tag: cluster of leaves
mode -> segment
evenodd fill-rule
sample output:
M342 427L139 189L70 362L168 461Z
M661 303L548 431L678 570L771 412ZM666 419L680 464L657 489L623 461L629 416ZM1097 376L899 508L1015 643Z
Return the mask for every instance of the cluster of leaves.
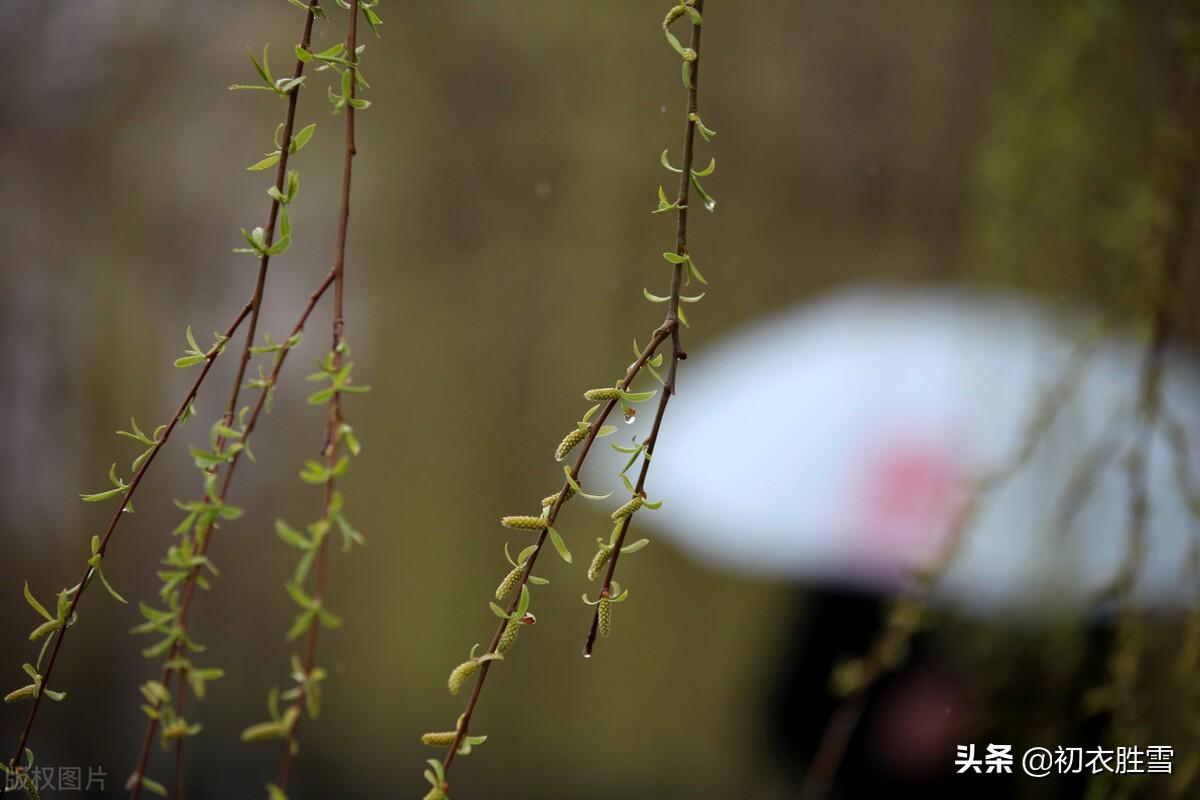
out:
M270 411L276 375L286 352L299 343L299 333L278 345L267 336L264 347L248 347L249 352L274 354L276 367L268 374L260 365L257 377L246 380L238 389L251 388L263 393L249 421L247 407L234 414L237 390L228 413L211 426L207 445L191 447L192 458L203 479L201 499L177 504L184 514L158 573L161 583L158 602L138 604L145 622L132 631L158 637L143 653L148 658L166 657L163 680L149 680L140 687L147 716L161 726L163 745L200 732L200 725L190 723L171 707L170 677L177 674L201 700L208 682L223 677L222 669L196 666L190 658L204 648L187 634L186 616L194 585L207 590L218 569L206 555L210 534L221 522L238 518L242 510L225 503L223 486L218 487L218 475L244 453L253 460L247 439L260 409ZM132 479L121 478L114 462L107 475L112 488L80 495L85 502L119 501L120 505L104 538L94 535L83 581L57 595L56 613L51 614L25 585L25 598L40 619L29 638L43 643L35 663L23 665L30 682L6 694L7 703L44 697L63 700L65 693L48 689L41 665L52 639L76 621L75 604L86 585L98 577L111 596L125 604L125 599L110 585L101 568L107 540L123 511L133 512L130 496L146 467L174 429L195 415L194 397L213 360L223 352L229 337L259 299L257 293L228 331L204 349L188 327L186 350L174 363L177 368L204 366L174 421L147 434L135 421L119 434L142 447L131 463ZM341 94L329 93L335 112L344 108L365 109L370 102L354 97L354 90L367 85L353 62L363 47L350 54L342 44L314 54L308 48L307 23L304 44L296 48L298 61L294 77L276 77L271 68L268 48L249 58L261 84L236 84L229 88L266 91L288 102L288 122L278 125L274 137L275 149L247 169L257 172L274 167L309 144L316 127L311 124L290 134L297 93L308 79L300 75L305 63L316 61L316 71L333 70L341 74ZM278 239L274 225L241 230L248 246L237 250L263 259L260 270L266 270L265 258L285 252L292 245L292 224L289 209L299 191L299 173L281 169L276 183L266 189L272 201L272 221L278 219ZM335 493L326 511L325 529L335 526L348 544L362 539L341 514L342 496ZM314 716L324 671L309 668L296 681ZM350 385L347 372L340 367L325 371L330 386L323 390L325 398L364 389ZM335 618L316 606L300 587L304 572L298 570L298 579L289 589L298 602L308 605L309 619L329 622ZM342 8L360 8L370 29L378 34L377 0L355 2L336 0ZM38 788L27 780L34 754L25 747L27 765L3 764L6 773L16 772L32 797ZM360 447L350 426L342 424L332 438L355 455ZM129 786L165 794L164 786L135 771ZM307 466L304 478L326 480L344 471L344 464L336 464L328 476ZM324 20L326 11L314 3L288 0L309 14ZM254 335L252 318L248 344ZM324 401L314 394L310 402Z
M518 588L520 593L505 608L490 601L491 611L502 621L490 649L477 657L478 644L473 647L468 659L452 669L447 683L451 694L458 694L469 678L493 660L501 660L515 642L522 624L531 624L530 587L547 583L530 572L543 543L548 539L565 563L574 560L565 540L554 525L561 505L577 495L593 501L610 497L585 494L577 478L587 453L586 449L573 466L563 466L566 481L558 491L541 500L541 515L516 514L500 518L503 527L536 533L539 539L512 559L507 542L503 550L509 568L495 590L495 600L502 600ZM652 302L668 304L667 320L645 350L632 343L637 360L626 377L612 386L587 390L583 397L594 404L563 437L554 451L555 460L562 463L580 444L613 434L616 428L603 422L619 404L628 422L636 416L636 405L654 397L658 392L631 392L629 385L642 368L673 392L674 361L668 383L657 370L663 367L664 355L655 351L668 338L677 339L677 321L688 324L679 303L695 303L705 296L683 297L673 288L671 296L657 296L644 289L644 296ZM653 433L650 440L628 446L612 443L613 449L630 456L618 474L629 495L610 515L614 526L608 539L597 538L598 548L587 570L587 579L595 581L616 554L634 554L650 543L646 538L624 545L624 536L634 514L643 508L657 509L662 503L648 501L639 481L636 487L626 473L641 460L644 472L652 453ZM432 787L426 800L446 800L448 790L445 771L454 755L467 753L477 737L468 736L461 719L454 731L425 733L421 742L437 747L454 747L442 762L431 759L425 777ZM676 20L686 16L696 27L702 24L701 14L691 0L674 5L663 22L664 35L683 60L682 78L694 101L695 50L683 46L670 28ZM716 132L703 124L691 103L687 149L688 181L681 181L682 188L692 187L711 213L717 203L700 182L715 171L715 160L702 170L691 170L691 135L694 130L707 142ZM611 629L612 605L628 600L629 592L607 578L596 600L583 595L583 602L597 607L598 632L607 637ZM707 282L684 246L662 255L675 271L672 284ZM658 206L653 213L679 212L682 227L686 205L683 192L673 201L660 185ZM664 168L680 174L685 170L671 166L666 150L660 158ZM474 707L473 699L466 718Z
M326 550L328 537L335 532L340 534L343 553L365 543L364 537L350 523L343 512L344 497L332 484L349 470L350 456L358 456L362 448L353 428L340 417L341 395L364 393L371 388L353 383L349 348L344 341L318 361L318 370L306 377L326 384L308 396L309 405L331 404L331 434L325 448L326 463L309 459L298 476L305 484L325 486L327 499L320 518L306 526L303 533L281 519L276 519L275 530L281 542L301 552L290 580L285 583L285 590L298 609L285 638L293 642L316 625L330 629L342 626L341 618L326 607L323 597L306 589L313 563ZM292 687L282 692L272 686L268 696L269 719L247 727L241 735L244 742L285 739L293 755L300 747L294 732L303 706L312 720L318 717L321 705L321 684L328 675L325 669L306 663L294 653L291 658ZM267 791L272 799L285 797L282 787L270 784ZM281 714L278 709L279 698L292 704ZM343 449L351 455L337 457Z
M142 650L142 656L151 659L165 658L164 677L176 674L189 685L198 700L204 698L206 682L223 677L223 671L215 667L202 667L191 661L190 654L202 652L205 648L189 636L186 626L184 599L193 583L205 590L212 588L209 578L219 576L219 570L206 554L208 539L221 522L235 520L242 516L243 510L226 503L218 487L218 469L244 453L252 457L247 446L245 420L249 408L243 408L238 416L238 427L231 427L223 417L210 426L208 448L190 447L193 461L202 478L203 491L201 499L175 503L184 516L172 532L175 538L161 561L162 567L157 573L161 583L158 593L160 605L138 603L145 621L132 629L131 633L155 636L158 640ZM196 735L202 729L199 724L191 724L171 707L170 694L164 682L151 680L141 684L140 690L146 702L140 707L147 717L160 723L160 742L164 748L182 738ZM139 780L145 788L158 793L158 784L142 775Z

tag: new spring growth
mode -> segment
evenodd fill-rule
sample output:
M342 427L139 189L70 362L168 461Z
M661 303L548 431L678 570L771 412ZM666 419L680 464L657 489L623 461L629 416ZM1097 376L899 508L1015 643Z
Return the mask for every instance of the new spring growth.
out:
M630 500L612 512L611 519L615 522L620 522L630 516L643 507L654 511L662 507L663 501L650 502L646 499L645 492L636 489L623 470L620 476L626 488L632 496ZM639 454L646 451L639 450Z
M435 759L427 759L430 768L424 771L424 776L433 788L425 795L423 800L449 800L449 796L446 792L448 788L442 763Z
M617 387L590 389L583 394L584 398L592 402L601 402L613 400L620 400L627 403L638 403L654 398L656 390L645 392L629 392Z
M547 522L542 516L522 515L513 515L501 517L501 524L508 528L539 531L547 527Z
M37 778L38 773L35 767L34 753L28 748L24 748L25 764L19 765L14 762L6 763L0 760L0 772L6 777L2 785L5 790L19 786L31 800L40 800L39 785Z
M589 605L597 606L598 631L606 639L611 633L611 618L612 614L611 607L614 603L624 602L629 594L628 590L621 591L619 584L614 581L610 592L607 588L602 590L598 600L594 601L589 600L586 594L582 595L583 602Z
M426 745L437 747L446 747L453 744L462 726L463 717L460 715L454 731L428 732L421 735L421 742ZM465 736L459 746L457 752L464 755L469 754L473 746L484 743L488 738L485 734L475 736Z
M290 706L281 714L279 710L279 704L280 694L277 688L272 688L268 696L267 704L270 720L247 727L241 732L241 739L244 743L276 739L290 739L295 725L299 718L300 709L295 706ZM293 741L291 746L295 747L297 743Z
M523 549L515 560L510 556L507 542L504 546L504 556L512 568L499 585L495 593L496 600L500 600L507 596L519 582L527 560L536 548L536 545L531 545ZM546 585L550 581L537 576L529 575L529 583L536 585Z
M457 734L457 731L448 731L444 732L427 732L421 735L421 741L424 745L439 747L447 747L452 744Z
M638 510L645 502L645 497L640 494L636 494L627 502L614 511L611 516L611 520L618 521L629 516Z
M544 508L550 507L558 499L560 492L555 492L543 498L540 504ZM573 487L569 487L563 499L564 503L572 498L578 491Z
M475 652L480 645L476 644L472 648L468 660L455 667L450 674L448 681L448 687L451 694L457 695L470 676L485 662L491 660L503 660L503 655L496 653L486 653L481 656L475 656Z
M21 667L33 682L8 693L4 698L4 702L11 703L32 699L36 697L44 681L43 677L32 664L26 663ZM66 698L66 692L58 692L47 689L42 693L53 701L60 701Z
M511 614L494 603L489 604L492 611L501 619L507 621L498 644L497 650L501 653L505 652L515 643L521 624L531 624L534 620L533 616L527 613L530 602L530 595L528 586L521 586L521 594L517 606Z
M568 433L561 441L555 451L555 460L560 462L564 460L569 453L581 442L585 439L588 431L588 426L584 423Z
M39 616L42 620L29 634L30 642L42 639L43 643L35 664L24 664L22 668L32 682L7 693L4 697L4 702L13 703L28 700L36 700L40 693L55 701L60 701L66 698L66 693L54 691L44 688L45 679L40 671L43 658L54 637L49 634L67 628L75 622L77 615L70 613L72 600L82 584L61 591L57 596L56 612L53 616L36 598L25 581L23 591L26 602ZM99 560L93 556L93 571L98 568ZM98 543L97 537L93 537L93 551Z
M591 407L576 424L576 428L568 433L562 440L555 451L555 460L561 462L579 444L586 439L591 426L590 421L593 415L602 407L598 404ZM615 388L613 389L594 389L584 394L590 400L609 399L626 394ZM615 432L617 428L611 425L603 425L596 431L595 438L605 437ZM592 397L596 393L606 396L600 398ZM567 495L573 494L577 487L572 486L572 491ZM555 496L550 496L551 503ZM543 501L544 506L550 504Z
M611 559L616 549L616 544L620 536L623 523L619 521L614 527L608 542L597 536L598 550L594 556L587 573L588 580L594 581L599 577L604 567ZM623 546L620 551L622 555L634 554L649 544L649 539L644 538Z
M589 566L587 573L587 579L592 582L599 576L600 572L611 558L613 552L613 548L601 538L597 538L598 545L598 549Z

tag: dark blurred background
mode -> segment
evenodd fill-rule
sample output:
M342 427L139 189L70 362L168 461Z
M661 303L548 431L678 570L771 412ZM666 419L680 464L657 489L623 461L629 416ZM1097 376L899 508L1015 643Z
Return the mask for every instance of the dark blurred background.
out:
M660 284L674 226L652 214L662 148L678 149L683 99L676 60L658 28L668 3L386 1L382 39L368 38L363 63L374 105L360 117L347 281L347 331L359 379L374 388L346 405L366 448L344 484L348 515L368 538L367 548L332 559L329 603L347 622L322 638L320 660L331 672L322 719L304 727L292 798L416 796L425 757L418 733L450 726L462 703L445 695L446 672L495 628L484 602L501 574L499 514L526 513L561 474L547 455L580 411L579 390L609 383L661 317L639 294ZM692 248L711 285L687 332L690 359L703 360L707 341L753 319L863 278L1005 287L1135 320L1141 311L1138 242L1121 230L1156 157L1156 130L1186 92L1171 23L1195 4L1174 2L707 2L701 101L720 169L706 183L720 201L716 215L693 215ZM21 683L20 662L34 658L21 580L44 598L74 581L108 509L76 502L77 492L102 489L108 464L134 455L112 432L134 415L145 428L166 419L192 376L171 368L189 323L198 333L224 327L252 288L254 260L231 254L241 226L262 225L268 174L244 171L267 150L284 106L265 94L227 92L226 85L253 78L245 51L271 41L276 73L285 72L303 15L285 3L4 2L0 2L0 192L3 466L0 474L4 685ZM455 798L794 797L795 759L781 743L776 708L808 607L795 586L708 570L661 540L622 567L639 594L591 662L578 657L588 619L578 561L604 523L600 510L569 507L577 566L547 558L538 571L554 581L537 595L538 622L489 681L474 727L493 738L454 769ZM295 473L320 448L323 410L305 405L303 376L325 340L313 334L286 375L230 498L248 513L219 532L211 553L222 575L196 605L192 629L227 675L192 716L206 729L190 746L192 797L249 797L273 774L276 746L239 744L239 730L263 717L267 688L287 683L289 601L281 588L294 559L270 529L277 515L299 524L319 514L319 497ZM134 763L144 725L136 686L159 670L126 632L141 617L94 592L86 598L53 682L71 697L44 709L31 744L42 764L103 765L114 797ZM301 96L299 119L319 127L295 165L302 175L293 249L271 266L263 327L281 339L332 254L342 127L319 91ZM199 396L200 419L171 442L112 544L105 573L128 598L148 598L178 514L169 501L199 491L186 447L222 409L233 359L225 358ZM4 747L13 745L27 707L0 707ZM342 11L313 34L316 48L342 39ZM156 750L150 775L167 776L169 757ZM1183 337L1196 341L1200 316L1183 317ZM1183 291L1197 297L1194 269Z

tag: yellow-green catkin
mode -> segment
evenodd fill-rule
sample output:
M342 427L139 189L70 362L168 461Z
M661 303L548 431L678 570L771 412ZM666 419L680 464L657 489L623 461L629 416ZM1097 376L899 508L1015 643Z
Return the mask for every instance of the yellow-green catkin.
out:
M587 579L594 582L600 573L611 557L613 552L613 547L605 545L598 550L592 560L587 572Z
M500 518L503 526L515 529L534 530L543 530L547 525L546 520L539 516L525 515L513 515Z
M449 800L449 796L445 793L443 789L439 787L434 787L424 796L423 800Z
M4 703L11 703L18 702L22 700L31 699L37 694L38 684L31 684L15 690L7 694L4 698Z
M18 772L18 779L22 788L31 800L41 800L40 792L37 778L25 771Z
M607 597L603 597L599 600L598 607L598 629L601 636L608 637L611 631L611 602Z
M448 681L448 687L451 694L457 695L467 680L476 670L479 666L480 662L476 659L471 659L457 666L450 674Z
M421 742L426 745L433 746L447 747L452 744L457 734L457 731L449 731L445 732L428 732L421 735Z
M590 401L604 401L616 399L621 395L619 389L608 387L610 388L598 388L589 390L584 393L584 398Z
M519 581L523 570L523 566L516 566L508 573L498 586L495 593L495 599L501 600L512 591Z
M611 518L614 521L618 521L636 512L644 504L644 498L640 495L636 495L629 501L620 507L612 513Z
M515 643L521 624L520 618L512 618L507 623L498 644L498 651L502 653L506 652Z
M555 452L555 459L560 462L564 460L569 453L586 437L588 429L577 427L566 435L559 444Z
M543 508L551 506L557 499L560 493L561 492L556 492L542 499L541 504ZM574 487L568 486L567 492L563 500L565 502L570 499L576 494L576 490Z

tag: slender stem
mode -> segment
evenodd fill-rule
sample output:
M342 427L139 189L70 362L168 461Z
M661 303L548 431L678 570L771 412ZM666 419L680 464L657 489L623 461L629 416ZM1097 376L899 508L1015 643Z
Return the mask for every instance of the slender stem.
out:
M702 26L693 24L689 47L698 55L691 65L691 81L688 93L682 161L677 201L676 255L688 256L688 216L698 105L698 89L699 57ZM675 324L672 330L672 347L665 386L659 400L652 426L645 442L645 451L635 490L636 494L644 497L646 480L669 400L675 394L678 362L686 358L686 353L682 350L679 325ZM611 597L613 580L621 551L635 512L625 516L614 542L600 593L601 598ZM673 266L670 298L668 303L667 322L677 322L685 265L681 263ZM599 625L599 606L597 604L583 650L584 657L590 657L596 641ZM696 0L695 9L702 13L703 0Z
M254 289L249 305L250 319L224 417L225 425L231 424L235 416L240 393L256 336L270 258L269 253L263 252L260 258ZM279 198L286 188L289 158L301 85L296 84L288 94L285 118L280 136L280 158L276 169L275 193L272 197L264 230L265 249L270 247L274 240L275 229L281 205ZM184 800L184 737L180 737L175 743L175 774L176 800ZM305 17L300 47L309 51L316 8L320 0L311 0ZM140 796L145 765L149 755L149 747L144 743L138 769L130 779L134 799ZM185 668L181 667L178 671L177 714L183 719L186 693ZM297 57L293 70L293 80L302 77L305 62ZM167 685L172 676L170 671L165 671L163 683ZM151 741L157 721L153 721L147 740ZM224 444L223 436L219 441L216 449L220 451ZM208 544L206 536L202 549Z
M542 550L548 534L548 528L553 526L564 502L571 490L571 480L581 485L579 478L583 465L600 429L618 402L616 399L607 401L593 420L583 441L579 446L579 453L571 467L571 479L565 480L549 509L547 516L547 527L541 531L533 550L527 560L506 610L510 615L515 610L522 589L528 581L535 563ZM463 738L467 735L471 718L473 714L492 661L488 660L480 666L475 684L466 709L463 713L456 737L443 762L443 769L447 772ZM616 386L623 389L631 385L646 363L675 329L677 323L665 324L654 331L650 340L627 370L624 376ZM486 653L496 652L507 621L500 622Z
M335 370L342 367L344 344L344 265L350 209L353 159L356 154L355 135L355 110L352 103L346 103L346 117L342 188L338 227L337 246L332 273L334 277L334 294L332 328L332 348ZM303 666L306 679L299 687L299 693L292 704L297 711L282 752L275 783L280 790L285 790L293 757L293 743L300 723L309 685L308 680L314 672L320 623L317 615L309 623ZM328 520L335 493L335 480L333 470L337 462L340 438L339 434L343 421L340 392L335 391L330 398L323 451L329 476L326 481L322 517ZM328 534L320 542L316 563L313 598L318 605L322 604L325 596L329 540ZM357 65L357 22L359 14L359 0L352 0L345 47L348 60ZM354 97L357 80L350 81L350 99ZM352 75L357 67L351 66Z
M276 384L289 350L284 347L279 354L266 386L262 389L247 419L242 438L243 442L248 442L264 408L271 388ZM132 793L133 800L140 798L142 781L157 726L157 719L152 717L149 721L140 756L136 768L126 784ZM293 327L289 338L300 334L317 303L334 282L335 272L330 270L310 295L307 304ZM187 619L200 567L193 567L185 580L178 621L179 630L186 632ZM226 499L236 466L244 449L234 454L230 461L216 499L221 503ZM162 682L164 686L176 669L172 666L165 666L179 655L182 646L178 639L168 653L164 664ZM201 536L197 555L200 559L205 556L212 536ZM157 701L153 707L157 711L161 706L161 701Z
M254 294L251 302L250 325L246 330L246 338L241 348L241 354L224 416L224 423L229 426L238 410L238 401L258 329L258 316L263 307L263 292L266 286L266 272L272 260L265 249L258 259L258 274L254 282ZM292 137L295 130L296 108L300 100L300 85L296 84L288 94L288 108L283 120L283 131L280 135L280 162L275 170L275 195L271 200L263 235L267 249L275 240L275 224L280 214L280 197L287 185L288 173L288 158L292 153ZM175 800L184 800L184 747L186 736L181 736L175 742ZM313 19L317 15L313 10L320 0L313 0L305 13L304 32L300 38L300 48L310 49ZM187 692L186 668L179 668L178 683L175 688L180 717L184 716L184 697ZM292 79L298 79L304 75L304 62L297 58L292 71ZM224 445L224 437L218 440L216 450L220 451Z
M171 435L187 412L221 351L217 348L210 352L197 376L147 458L133 476L128 489L124 494L100 540L96 555L104 556L111 538L133 497L160 450L166 445ZM43 695L50 683L50 678L68 628L64 625L58 631L28 717L20 736L14 757L10 763L15 767L19 764L34 726ZM96 569L89 565L84 571L67 613L66 619L72 619ZM231 337L251 312L251 304L247 303L222 335L226 338ZM6 793L6 781L0 787L0 796Z
M660 426L668 397L673 393L677 362L686 357L680 348L678 310L684 265L677 264L673 266L671 296L666 317L616 386L621 389L628 388L647 362L669 337L672 341L672 352L667 381L660 401L650 439L651 446ZM545 527L540 533L519 577L506 610L509 615L513 613L547 538L549 528L553 526L563 503L570 493L573 479L578 485L582 467L601 428L617 404L617 399L607 401L592 421L575 460L570 469L570 479L565 480L547 514ZM688 120L685 130L684 162L677 201L678 211L676 253L684 256L687 252L687 201L689 196L695 122L689 117L696 112L698 60L692 62L692 82L688 94ZM464 738L468 735L471 720L480 698L483 686L493 662L486 659L481 665L465 710L461 716L455 736L442 762L443 774L447 775ZM488 655L496 652L508 620L501 620L487 650ZM691 48L699 54L700 26L692 25ZM650 455L649 446L639 485L641 489ZM703 0L697 0L694 5L697 11L702 11ZM613 567L610 562L607 584L611 577Z

